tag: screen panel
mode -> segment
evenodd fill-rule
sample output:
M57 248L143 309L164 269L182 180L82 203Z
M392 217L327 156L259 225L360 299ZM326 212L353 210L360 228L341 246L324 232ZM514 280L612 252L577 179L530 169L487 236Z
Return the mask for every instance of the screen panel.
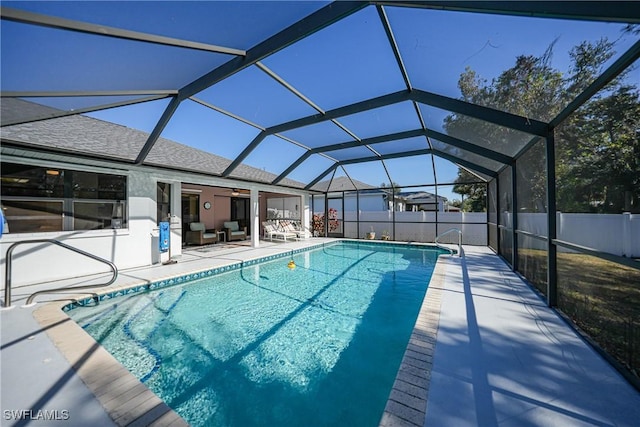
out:
M540 236L547 236L547 185L545 143L542 141L533 146L523 155L516 161L516 178L518 229L530 232Z
M196 97L259 125L263 127L267 127L318 113L314 109L261 70L256 65L245 69L235 74L203 91L198 93Z
M161 1L157 2L74 2L71 8L68 2L28 2L3 2L3 6L80 21L187 40L246 50L326 5L326 3L317 1L294 2L290 1L280 2L190 2L187 8L182 2Z
M350 129L361 138L368 138L381 135L385 135L410 130L421 129L421 124L412 102L403 102L375 109L365 111L340 118L340 122Z
M406 89L405 85L380 20L374 7L367 7L276 53L263 61L267 66L308 97L325 111L382 95Z
M584 331L610 354L621 363L637 371L640 367L640 357L635 346L640 335L640 325L637 320L640 316L640 307L635 296L640 286L640 270L635 269L565 248L559 248L557 259L558 283L558 308L569 317Z
M186 100L181 103L162 133L162 137L182 143L192 147L216 154L230 160L235 158L258 134L260 130L190 100Z
M127 90L176 90L230 59L227 55L135 41L112 38L3 21L1 29L2 35L0 42L2 63L1 75L3 90L16 91L104 91Z
M602 63L594 69L603 70L636 42L638 36L627 30L624 23L586 21L523 16L488 14L389 6L385 8L411 81L414 87L458 99L462 99L508 112L544 121L549 121L600 74L586 67L580 81L572 80L578 68L575 61L590 46L604 46L611 44L610 52L597 60ZM587 52L585 64L596 56Z

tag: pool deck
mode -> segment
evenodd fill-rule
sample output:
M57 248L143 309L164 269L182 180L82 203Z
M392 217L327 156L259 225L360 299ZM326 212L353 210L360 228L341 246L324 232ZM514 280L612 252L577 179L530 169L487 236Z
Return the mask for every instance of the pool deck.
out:
M441 257L381 422L383 426L635 426L640 418L640 394L585 342L488 248L464 246L464 257ZM129 374L58 309L73 294L40 296L36 307L22 308L27 295L40 287L14 290L14 308L1 311L0 404L3 425L49 425L48 416L67 426L152 425L187 425L179 417ZM261 242L260 248L250 248L246 244L218 245L186 250L176 263L121 271L114 289L185 274L235 262L286 252L334 240L313 238L306 241L281 243ZM86 283L86 279L75 279L58 285Z
M447 260L443 284L432 283L428 292L434 292L432 303L441 302L437 321L426 319L417 323L414 333L430 335L435 327L438 333L433 350L426 346L422 354L431 355L422 362L429 373L426 377L428 399L421 401L417 387L403 403L394 402L394 396L405 397L395 384L381 426L435 426L439 427L476 426L488 427L497 426L637 426L640 419L640 394L584 340L497 256L487 248L464 246L464 257L452 257ZM419 411L426 406L426 416L420 417Z

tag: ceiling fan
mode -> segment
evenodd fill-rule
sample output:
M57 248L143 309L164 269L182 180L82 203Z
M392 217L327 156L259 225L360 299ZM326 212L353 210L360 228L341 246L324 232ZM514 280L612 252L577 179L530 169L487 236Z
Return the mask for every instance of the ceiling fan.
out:
M235 188L231 190L231 195L235 197L238 196L245 196L250 195L250 190L248 190Z

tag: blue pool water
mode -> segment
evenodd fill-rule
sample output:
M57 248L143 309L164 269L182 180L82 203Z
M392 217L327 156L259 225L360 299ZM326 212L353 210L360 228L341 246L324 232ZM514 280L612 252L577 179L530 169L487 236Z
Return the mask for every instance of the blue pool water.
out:
M379 422L440 250L415 246L344 242L294 255L296 269L287 268L289 258L283 258L171 287L101 302L95 306L75 308L68 314L155 393L193 426L376 426Z

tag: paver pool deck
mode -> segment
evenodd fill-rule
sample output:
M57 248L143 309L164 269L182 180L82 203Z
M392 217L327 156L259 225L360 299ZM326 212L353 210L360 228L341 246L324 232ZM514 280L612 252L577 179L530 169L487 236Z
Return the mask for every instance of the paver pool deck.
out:
M487 248L464 246L464 257L441 256L381 421L383 426L636 426L640 418L640 394L550 308L503 261ZM59 301L51 304L42 302L31 308L18 307L1 311L0 398L2 425L51 425L44 417L56 417L56 424L68 426L151 425L185 425L184 421L126 371L58 308L68 296L41 296L38 301ZM239 261L281 253L333 240L316 238L303 241L281 243L261 242L259 249L243 245L219 245L185 251L177 264L121 271L113 288L154 281ZM37 287L14 290L14 304L20 306ZM78 278L55 286L82 282Z

